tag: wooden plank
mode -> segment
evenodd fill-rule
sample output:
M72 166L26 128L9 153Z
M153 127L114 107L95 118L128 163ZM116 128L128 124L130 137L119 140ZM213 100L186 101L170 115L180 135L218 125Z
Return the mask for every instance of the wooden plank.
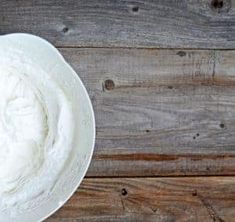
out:
M189 175L235 175L235 65L234 61L235 51L223 51L189 50L185 51L169 50L117 49L60 49L64 56L69 61L85 83L93 103L96 117L97 135L95 153L87 176L144 176Z
M181 221L179 222L189 221L225 222L234 221L235 213L235 178L225 177L217 177L201 178L196 177L194 178L122 178L112 179L108 178L96 179L92 178L84 180L78 191L65 205L65 206L46 221L51 222L59 221L63 222L68 221L111 221L109 222L118 221L155 221L161 222L172 221Z
M235 4L230 0L200 0L196 1L186 0L170 0L164 1L158 0L154 1L150 0L125 0L121 1L105 0L101 1L85 0L63 0L59 1L51 0L29 1L25 0L15 1L2 0L0 10L0 34L16 32L27 32L39 35L49 40L58 46L100 47L135 47L164 48L168 47L175 48L206 48L235 49Z

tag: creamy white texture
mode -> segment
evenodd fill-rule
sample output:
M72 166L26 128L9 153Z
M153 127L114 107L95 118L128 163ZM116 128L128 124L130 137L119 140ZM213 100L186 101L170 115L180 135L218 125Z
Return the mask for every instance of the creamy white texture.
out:
M0 162L0 209L4 210L16 208L29 208L37 202L43 195L46 196L53 189L59 176L62 171L71 151L73 135L73 118L71 105L68 98L65 94L60 86L42 68L37 66L32 61L15 56L14 58L5 58L0 61Z
M20 78L20 76L5 69L0 75L0 152L0 192L13 192L20 188L21 182L28 177L33 176L43 163L44 155L44 146L48 131L47 118L46 114L37 96L24 79Z

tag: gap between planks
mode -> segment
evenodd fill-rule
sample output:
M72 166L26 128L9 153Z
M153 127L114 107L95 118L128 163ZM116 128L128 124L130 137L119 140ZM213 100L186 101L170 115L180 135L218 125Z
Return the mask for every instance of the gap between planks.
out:
M154 175L149 175L143 176L145 175L126 176L103 176L105 175L97 176L88 175L83 178L88 179L116 179L121 178L119 179L129 178L127 179L136 178L140 179L143 178L180 178L199 178L197 177L204 178L234 178L235 181L235 174L224 174L218 175L220 174L212 175L201 175L197 174L199 175Z
M157 47L141 47L135 46L137 47L131 46L94 46L75 46L77 45L71 46L56 45L54 46L58 49L64 50L63 49L100 49L121 49L126 50L124 49L143 50L170 50L175 51L173 50L184 51L233 51L235 50L235 46L234 48L225 49L221 48L186 48L178 47L180 48L171 47L173 48L165 47L161 47L163 48Z

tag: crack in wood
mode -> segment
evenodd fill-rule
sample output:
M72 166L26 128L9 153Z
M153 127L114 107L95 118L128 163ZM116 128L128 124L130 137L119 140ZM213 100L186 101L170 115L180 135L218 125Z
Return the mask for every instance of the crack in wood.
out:
M125 206L122 198L121 197L121 202L123 210L124 212L125 210Z
M199 199L203 205L206 209L210 217L213 221L214 222L224 222L226 221L222 219L217 212L208 201L205 200L202 196L197 193L197 195L196 195Z
M216 68L216 52L214 49L213 54L213 61L212 74L212 78L214 82L215 73L216 71L215 72Z

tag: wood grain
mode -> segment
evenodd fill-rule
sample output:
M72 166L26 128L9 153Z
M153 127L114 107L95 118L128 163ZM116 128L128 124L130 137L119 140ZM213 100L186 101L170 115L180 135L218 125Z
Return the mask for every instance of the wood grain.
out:
M48 39L57 46L80 47L121 47L176 48L208 48L235 49L235 5L233 1L229 0L223 0L223 4L216 4L214 0L200 0L196 1L188 0L170 0L164 1L158 0L154 1L150 0L121 0L117 1L111 0L96 1L90 0L63 0L59 1L51 0L30 1L26 0L2 0L0 10L0 33L3 34L15 32L26 32L36 34Z
M192 222L196 221L219 222L228 222L234 221L235 213L235 179L226 177L211 177L207 178L195 177L193 178L140 178L96 179L92 178L84 180L79 190L68 202L64 207L47 220L49 222L62 221L103 221L101 222L110 221L153 221L164 222L169 221Z
M188 175L235 175L235 65L234 61L235 51L194 50L179 51L173 50L111 49L61 49L62 54L78 73L87 87L94 106L97 128L97 137L94 157L87 176L145 176Z

